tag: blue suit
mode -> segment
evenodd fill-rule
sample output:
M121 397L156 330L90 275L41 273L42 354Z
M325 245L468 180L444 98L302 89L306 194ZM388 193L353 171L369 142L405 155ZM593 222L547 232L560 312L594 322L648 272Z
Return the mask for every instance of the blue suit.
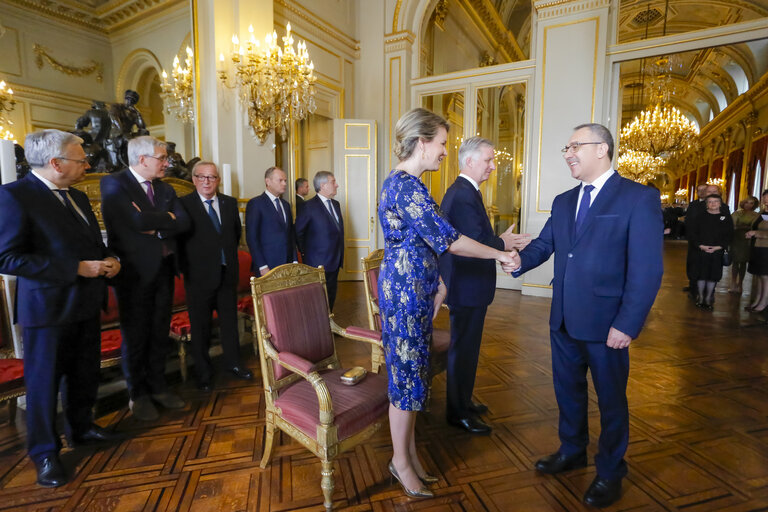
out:
M297 259L296 245L293 222L290 205L287 201L279 199L285 214L285 219L281 218L274 203L270 199L266 192L253 198L247 203L245 220L246 228L246 239L252 258L252 272L259 277L261 267L267 266L271 269L283 264L289 263Z
M96 399L100 366L100 309L106 302L106 282L104 278L85 278L77 274L79 262L83 260L100 260L112 255L103 244L99 227L86 194L69 188L69 197L85 216L87 225L73 215L45 184L30 172L23 179L0 187L0 272L18 276L14 315L15 321L23 327L25 380L27 391L27 438L29 455L34 461L58 453L61 446L55 425L57 398L60 381L68 435L76 437L92 427L92 409Z
M580 186L557 196L553 203L551 215L539 236L520 253L522 267L513 274L519 275L543 263L554 253L553 293L550 320L554 385L560 413L559 432L562 454L569 456L584 451L588 443L586 369L590 368L598 399L601 416L601 432L598 453L595 460L599 477L612 480L622 478L627 472L623 457L628 444L629 422L626 393L629 364L628 349L611 349L605 343L611 326L634 339L639 335L660 286L663 271L662 262L663 224L658 191L631 181L614 172L595 197L578 234L574 228Z
M315 267L323 265L326 275L326 283L330 309L332 309L335 302L339 269L343 266L344 244L344 225L339 203L335 199L330 199L339 222L333 217L319 194L306 202L296 220L296 232L299 245L303 258L303 263Z
M131 400L144 395L164 393L168 388L164 378L167 354L170 349L169 334L174 278L178 272L176 235L189 229L189 219L172 186L157 179L152 181L154 204L149 199L145 190L129 170L124 170L101 179L102 212L108 235L108 245L120 258L122 270L114 280L117 293L121 332L123 337L122 364Z
M493 301L496 287L496 261L456 256L446 252L440 256L440 272L448 291L445 303L450 306L451 339L447 362L447 415L452 418L468 418L471 414L470 408L478 361L485 315L489 304ZM448 189L441 204L441 210L447 219L460 233L481 243L501 250L505 248L504 240L495 235L484 207L481 194L468 180L460 176Z

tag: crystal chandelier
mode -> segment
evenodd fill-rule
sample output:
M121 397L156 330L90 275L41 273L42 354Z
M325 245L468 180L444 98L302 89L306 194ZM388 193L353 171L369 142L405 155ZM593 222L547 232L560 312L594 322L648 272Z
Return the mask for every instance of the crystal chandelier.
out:
M624 148L648 153L652 156L668 158L674 154L695 147L697 143L698 129L694 123L688 119L675 107L658 103L651 108L644 110L629 124L624 127L621 132L621 141Z
M652 155L646 152L630 150L625 150L618 160L617 169L620 175L637 182L642 183L646 183L653 180L659 175L663 173L663 168L666 162L664 158Z
M220 54L219 78L228 87L238 87L241 101L247 110L248 120L256 135L263 144L270 132L279 133L285 139L290 125L294 121L299 121L316 110L314 98L315 92L313 84L316 80L313 63L309 59L306 43L300 41L294 50L290 24L287 24L282 49L278 45L276 32L267 35L263 46L255 38L252 24L248 29L250 34L249 40L242 45L235 34L232 39L233 46L230 58L232 63L235 85L229 85L229 75L224 55Z
M167 71L163 70L162 74L163 80L161 87L161 96L164 102L166 112L173 115L180 121L184 123L189 123L193 122L195 117L194 106L194 92L193 85L194 81L193 68L193 50L187 46L186 51L185 67L181 66L178 55L174 59L172 73L172 83L169 83Z
M0 139L11 140L15 142L15 138L13 134L10 130L10 126L14 123L5 115L15 109L15 101L13 98L13 92L4 81L0 81Z

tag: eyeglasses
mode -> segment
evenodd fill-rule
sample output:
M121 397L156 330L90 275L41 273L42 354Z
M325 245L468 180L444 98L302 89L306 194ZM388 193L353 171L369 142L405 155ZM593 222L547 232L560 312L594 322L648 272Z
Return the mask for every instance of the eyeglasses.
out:
M161 162L167 162L168 158L166 154L166 156L160 156L160 157L152 155L144 155L147 157L155 159Z
M562 153L567 153L570 149L574 154L579 151L580 147L584 145L598 144L602 144L605 142L575 142L565 146L561 150Z
M206 175L194 175L194 179L195 178L202 181L211 182L217 181L219 178L218 176Z
M74 159L61 156L55 157L58 159L76 162L80 164L80 165L84 165L88 163L88 159Z

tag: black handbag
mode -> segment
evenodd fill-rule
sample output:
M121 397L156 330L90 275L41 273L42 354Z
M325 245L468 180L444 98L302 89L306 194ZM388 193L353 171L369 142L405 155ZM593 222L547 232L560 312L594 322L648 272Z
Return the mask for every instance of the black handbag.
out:
M732 257L730 253L727 249L723 249L722 260L722 265L725 266L730 266L732 263Z

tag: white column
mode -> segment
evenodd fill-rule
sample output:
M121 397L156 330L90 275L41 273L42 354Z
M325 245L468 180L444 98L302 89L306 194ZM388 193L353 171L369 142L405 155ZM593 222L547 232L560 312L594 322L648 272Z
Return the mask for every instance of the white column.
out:
M232 175L231 192L235 197L250 198L264 191L264 171L275 164L274 139L272 135L262 145L256 137L247 123L247 116L242 106L236 89L229 89L219 81L217 72L219 54L223 53L227 59L232 49L232 35L237 34L241 41L247 40L248 26L253 24L255 37L263 42L265 36L273 31L273 0L196 0L197 11L198 45L200 85L199 90L201 155L217 163L228 162L232 165Z
M532 116L533 122L532 134L529 141L530 166L526 171L524 231L535 235L539 233L549 217L552 203L555 196L577 185L577 181L571 178L560 151L570 137L576 125L593 122L609 125L605 105L606 52L611 21L610 12L611 0L566 0L555 2L548 0L534 0L535 38L532 42L536 64L536 77L530 94L534 95ZM522 294L551 296L550 284L553 274L553 257L547 263L525 274L523 279Z

